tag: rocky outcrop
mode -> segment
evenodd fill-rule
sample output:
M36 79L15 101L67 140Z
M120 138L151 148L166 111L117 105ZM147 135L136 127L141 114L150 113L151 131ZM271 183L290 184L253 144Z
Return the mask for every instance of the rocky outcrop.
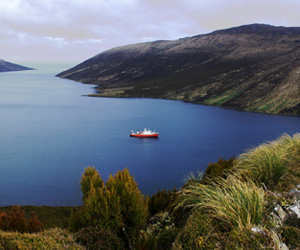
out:
M27 67L12 63L5 61L2 59L0 59L0 72L17 71L30 70L34 70L31 68Z
M276 205L274 208L274 210L279 219L280 219L281 223L285 223L289 217L289 214L283 209L281 205L277 204Z
M195 36L172 41L159 41L130 45L116 48L103 52L64 72L60 73L59 77L66 78L85 83L98 84L98 93L93 96L132 97L141 97L174 99L249 111L295 115L300 115L300 28L293 28L277 27L259 24L253 24L224 30L216 31L209 34Z
M296 202L300 203L300 184L298 185L297 186L297 187L293 189L289 192L289 196L290 195L292 200Z
M274 210L277 216L282 224L286 223L289 220L299 220L299 226L300 224L300 184L299 184L287 194L285 196L285 201L288 205L283 206L278 203L275 205ZM276 195L280 197L280 195L276 194Z
M287 245L281 242L281 249L287 250L290 249L298 249L300 237L300 185L298 185L287 194L279 195L277 193L277 198L278 198L273 210L270 215L271 220L276 231L281 232L281 237L285 239L289 244Z

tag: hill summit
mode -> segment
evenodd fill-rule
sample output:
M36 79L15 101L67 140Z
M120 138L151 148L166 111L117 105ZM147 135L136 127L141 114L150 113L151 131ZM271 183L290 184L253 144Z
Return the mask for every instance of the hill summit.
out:
M173 41L158 41L136 44L114 48L99 54L62 73L58 74L59 77L97 85L97 93L92 96L128 97L143 97L152 98L175 99L191 102L257 112L294 115L300 115L300 27L277 27L261 24L252 24L223 30L215 31L211 33L178 39Z

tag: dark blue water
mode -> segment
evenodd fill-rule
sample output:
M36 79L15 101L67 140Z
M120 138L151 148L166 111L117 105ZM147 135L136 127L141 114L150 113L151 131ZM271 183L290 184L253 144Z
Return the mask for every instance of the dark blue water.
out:
M77 205L81 203L80 180L84 167L91 165L96 167L104 179L126 166L135 177L143 193L151 194L162 188L170 189L182 186L184 177L191 171L205 170L208 163L217 161L219 157L228 157L242 153L247 149L266 141L275 139L285 132L291 134L299 132L300 118L248 113L175 101L140 99L91 98L82 95L94 92L93 86L55 78L54 75L73 65L58 65L41 64L37 65L27 65L40 69L35 71L0 73L0 205L18 204L23 205ZM145 127L158 130L160 134L159 139L129 138L130 130L142 129Z

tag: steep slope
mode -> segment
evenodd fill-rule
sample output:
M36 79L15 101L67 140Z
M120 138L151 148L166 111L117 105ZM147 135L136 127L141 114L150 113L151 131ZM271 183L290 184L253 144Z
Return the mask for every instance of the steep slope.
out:
M145 97L156 98L175 99L250 111L296 115L300 115L300 28L293 28L277 27L259 24L253 24L224 30L216 31L209 34L194 36L172 41L159 41L130 45L111 49L83 62L71 69L61 73L57 76L87 83L98 84L98 93L94 96Z
M32 68L25 67L17 64L12 63L5 61L2 59L0 59L0 72L15 71L32 70Z

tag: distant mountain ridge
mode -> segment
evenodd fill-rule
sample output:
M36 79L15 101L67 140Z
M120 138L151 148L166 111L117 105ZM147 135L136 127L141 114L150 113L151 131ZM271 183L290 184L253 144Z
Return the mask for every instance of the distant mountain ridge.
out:
M0 72L17 71L30 70L34 70L31 68L27 67L12 63L5 61L2 59L0 59Z
M114 48L99 54L66 71L57 75L60 77L98 85L96 96L127 97L141 97L171 99L176 99L191 102L257 112L294 115L300 115L300 28L296 27L289 28L283 27L277 27L261 24L253 24L217 31L207 34L184 38L172 41L158 41L136 44Z

